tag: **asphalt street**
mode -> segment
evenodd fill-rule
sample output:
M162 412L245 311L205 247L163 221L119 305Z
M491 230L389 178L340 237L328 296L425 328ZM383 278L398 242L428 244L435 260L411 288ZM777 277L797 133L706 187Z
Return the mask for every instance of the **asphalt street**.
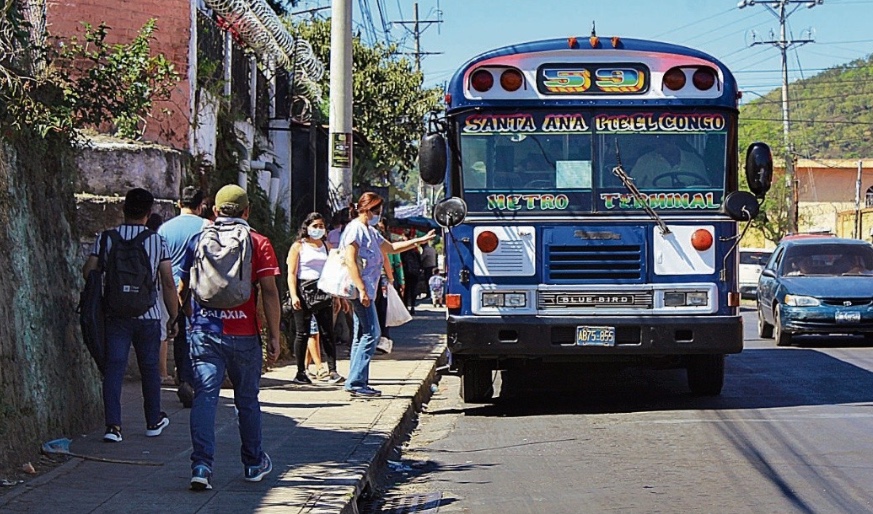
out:
M727 359L726 385L720 398L696 398L688 392L683 371L597 370L565 370L496 382L499 397L494 405L465 405L458 396L459 378L445 375L420 422L382 485L382 496L373 500L368 512L401 512L395 507L410 503L447 513L714 512L746 513L823 512L873 512L873 463L873 349L854 337L815 337L798 340L799 346L777 348L772 340L756 339L754 310L744 307L746 350Z

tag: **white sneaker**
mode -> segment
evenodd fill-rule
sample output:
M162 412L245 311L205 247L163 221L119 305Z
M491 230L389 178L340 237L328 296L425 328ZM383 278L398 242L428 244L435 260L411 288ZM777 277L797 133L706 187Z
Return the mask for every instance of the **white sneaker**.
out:
M148 426L145 435L148 437L154 437L158 436L162 433L163 429L167 427L171 423L165 412L161 412L161 417L158 423L152 426Z

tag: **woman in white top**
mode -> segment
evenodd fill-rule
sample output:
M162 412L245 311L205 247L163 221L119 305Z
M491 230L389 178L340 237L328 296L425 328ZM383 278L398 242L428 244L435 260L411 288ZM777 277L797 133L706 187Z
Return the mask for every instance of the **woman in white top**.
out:
M307 349L316 365L318 378L333 384L342 383L344 379L336 371L336 349L333 338L332 323L332 311L329 307L320 309L314 312L302 301L301 285L319 278L327 258L330 247L325 240L325 221L321 214L314 212L308 215L302 224L297 240L290 249L287 260L288 272L288 282L295 324L295 333L294 350L298 371L293 383L308 384L312 383L306 372L307 365L306 361ZM322 341L327 358L328 370L322 369L321 352Z

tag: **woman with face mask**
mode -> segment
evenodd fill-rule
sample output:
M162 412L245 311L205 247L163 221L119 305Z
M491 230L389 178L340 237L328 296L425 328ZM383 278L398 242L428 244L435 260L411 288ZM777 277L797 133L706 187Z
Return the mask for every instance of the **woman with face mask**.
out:
M354 397L372 398L380 396L381 392L369 386L369 365L381 335L376 308L374 304L383 266L383 253L394 254L410 250L435 237L434 231L430 231L426 236L394 243L387 241L376 228L382 216L383 208L383 199L375 193L365 192L360 198L352 212L354 218L346 227L341 236L340 247L346 263L350 264L349 271L358 294L356 299L351 300L355 323L355 335L351 350L349 376L344 387Z
M295 324L294 350L298 371L293 382L299 384L311 384L312 380L308 375L306 357L308 352L316 366L315 378L333 384L339 384L345 380L338 374L336 366L336 349L333 338L332 312L329 306L313 312L301 299L303 295L301 291L302 284L319 278L328 256L329 247L325 238L326 230L324 217L316 211L307 216L301 225L297 240L290 249L287 260L289 289ZM321 342L327 358L327 369L322 369Z

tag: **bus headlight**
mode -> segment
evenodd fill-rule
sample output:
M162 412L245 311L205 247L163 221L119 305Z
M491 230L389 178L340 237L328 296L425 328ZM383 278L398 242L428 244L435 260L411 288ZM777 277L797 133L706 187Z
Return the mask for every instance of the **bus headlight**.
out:
M667 307L675 307L692 306L696 307L708 305L708 292L704 291L678 292L664 292L664 305Z
M484 308L498 308L502 307L511 308L522 308L526 307L526 294L517 292L507 293L483 292L481 298L481 306Z
M708 295L705 291L703 292L691 292L687 293L686 298L687 305L694 306L706 306L708 303Z
M505 306L508 307L521 308L526 307L526 295L523 293L507 293L505 296Z
M504 304L504 293L483 293L482 296L481 303L482 307L502 307Z

